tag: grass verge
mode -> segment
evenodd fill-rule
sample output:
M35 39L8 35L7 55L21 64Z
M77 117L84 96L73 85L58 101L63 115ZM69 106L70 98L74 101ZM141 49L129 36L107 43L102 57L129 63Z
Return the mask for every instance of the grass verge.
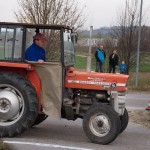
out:
M0 138L0 150L6 150L4 144L2 140Z

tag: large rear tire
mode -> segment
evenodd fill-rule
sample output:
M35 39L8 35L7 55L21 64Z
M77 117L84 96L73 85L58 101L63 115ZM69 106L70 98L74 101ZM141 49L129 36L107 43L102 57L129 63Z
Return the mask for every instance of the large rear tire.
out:
M34 123L36 118L37 118L38 112L38 100L37 95L35 90L28 80L18 74L6 72L1 72L0 75L0 137L12 137L22 133L24 131L30 127Z
M44 114L38 114L38 115L33 125L31 126L33 126L37 125L41 123L45 120L47 119L48 115Z
M120 120L118 115L112 107L107 105L102 104L98 104L90 107L85 114L83 118L83 128L85 133L90 140L95 143L102 144L107 144L115 140L117 136L119 131L120 131Z
M129 117L127 109L125 107L124 113L121 117L120 115L121 126L120 133L121 133L125 130L127 126L129 121Z

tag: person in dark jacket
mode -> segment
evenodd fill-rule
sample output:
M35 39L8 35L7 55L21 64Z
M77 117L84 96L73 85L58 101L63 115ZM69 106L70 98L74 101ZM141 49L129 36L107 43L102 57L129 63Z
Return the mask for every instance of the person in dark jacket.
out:
M100 45L99 49L98 47L95 53L96 63L96 70L94 71L99 72L103 72L103 70L102 66L106 57L106 55L102 45Z
M117 54L117 52L115 49L113 52L109 57L109 73L111 73L111 72L115 73L116 66L118 65L119 58Z
M45 51L43 47L44 47L44 45L47 40L41 33L37 33L34 37L33 35L33 41L32 45L27 48L25 52L25 59L28 61L35 61L39 63L41 63L45 62Z

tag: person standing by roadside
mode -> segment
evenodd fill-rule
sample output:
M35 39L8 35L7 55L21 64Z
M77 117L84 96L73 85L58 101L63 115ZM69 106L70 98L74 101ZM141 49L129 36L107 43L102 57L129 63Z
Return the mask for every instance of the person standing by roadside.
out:
M106 55L102 45L100 45L99 49L98 47L95 53L96 63L96 70L94 71L99 72L103 72L103 70L102 66L106 57Z
M122 62L119 67L120 71L120 74L126 74L126 66L125 61L122 61Z
M117 54L117 52L115 49L113 52L109 57L109 73L113 72L114 74L116 70L116 66L118 65L119 58Z

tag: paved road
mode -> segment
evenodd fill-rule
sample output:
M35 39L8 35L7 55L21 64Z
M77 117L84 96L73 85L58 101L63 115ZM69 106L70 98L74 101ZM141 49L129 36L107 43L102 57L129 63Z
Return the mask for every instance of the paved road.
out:
M127 128L123 133L119 135L115 141L108 145L104 145L94 144L89 141L85 135L82 128L82 120L80 119L75 120L77 121L57 120L49 118L48 119L38 126L30 129L19 136L14 138L5 138L3 139L5 143L7 143L8 150L64 150L97 150L149 150L150 148L150 130L138 125L129 123L128 127ZM145 109L149 100L150 96L150 94L128 94L127 97L127 109L131 109L132 108L136 109L136 107L139 109Z
M148 94L138 93L140 94L127 94L126 108L127 107L129 109L143 109L144 110L148 105L148 103L150 99L150 93Z

